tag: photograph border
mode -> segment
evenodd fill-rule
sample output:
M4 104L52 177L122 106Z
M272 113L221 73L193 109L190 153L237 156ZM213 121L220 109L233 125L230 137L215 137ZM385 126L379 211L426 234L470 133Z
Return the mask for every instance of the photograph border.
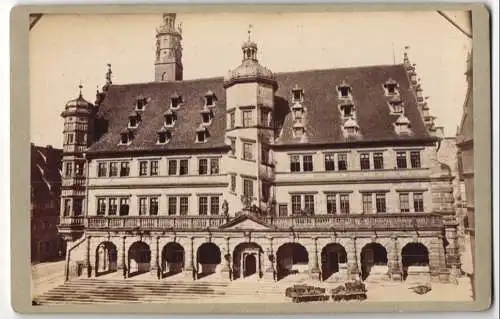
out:
M431 3L427 4L331 4L311 5L307 4L293 5L239 5L235 4L215 5L20 5L11 9L11 130L11 291L11 303L14 310L20 313L130 313L195 314L243 314L282 314L366 312L480 311L488 309L491 304L493 282L492 271L493 242L492 237L492 152L491 120L492 116L491 93L490 14L487 7L481 4L448 4ZM29 71L29 14L149 14L163 12L277 12L319 12L352 11L356 12L383 11L426 11L430 10L470 10L472 14L472 26L474 129L474 139L481 142L474 145L476 212L476 232L482 236L476 238L475 270L475 300L470 302L384 302L305 304L271 304L261 303L239 304L234 303L222 304L181 304L177 303L159 304L121 304L117 308L116 304L37 306L31 306L30 222L28 213L30 205L29 187L30 183L29 156L30 136ZM457 112L461 110L461 105L457 105Z

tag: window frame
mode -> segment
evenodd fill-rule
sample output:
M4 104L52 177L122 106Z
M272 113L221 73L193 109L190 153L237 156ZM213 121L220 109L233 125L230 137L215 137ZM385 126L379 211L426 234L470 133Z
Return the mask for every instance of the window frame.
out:
M417 192L413 193L413 204L414 212L418 213L422 213L425 211L424 202L424 196L423 192ZM417 202L418 200L418 204L417 206ZM418 197L418 199L415 198ZM418 208L422 207L421 208L421 209Z
M243 178L243 196L254 199L254 180L252 179L247 178Z
M178 175L178 160L174 159L168 159L168 168L167 172L168 176L173 176Z
M397 169L406 169L408 168L407 157L407 152L405 151L399 151L397 152L396 153L396 165Z
M290 171L293 172L300 172L301 170L301 162L300 155L290 155ZM294 159L297 159L295 162Z
M362 193L362 212L366 214L374 213L373 212L373 198L372 193Z
M360 169L363 170L369 170L371 169L370 160L370 153L366 152L364 152L359 154L360 158Z
M349 156L348 158L348 153L337 153L337 165L338 171L344 171L348 170L349 167L348 162Z
M375 170L385 169L384 168L384 160L383 153L381 152L374 152L373 155L373 165Z
M400 192L399 195L399 204L400 212L403 213L409 213L410 211L410 193L408 192ZM406 198L405 199L405 200L402 199Z
M377 192L376 194L375 192L375 199L376 213L387 213L387 206L386 193Z
M349 194L339 194L339 211L341 215L349 215L350 213L350 198Z
M254 125L253 122L253 111L251 110L243 110L242 113L242 127L250 127Z
M241 143L243 144L243 150L242 159L249 161L253 161L255 160L254 151L255 143L245 141L245 142Z
M412 150L414 151L410 151L410 156L409 154L411 168L421 168L421 152L417 150Z
M198 199L198 214L201 216L207 216L208 214L208 197L206 196L199 196Z
M335 161L335 154L331 153L332 154L324 154L324 157L325 171L335 171L335 166L336 168Z
M312 172L314 168L313 161L313 157L311 154L307 154L302 156L302 167L304 172ZM308 159L306 162L306 158Z

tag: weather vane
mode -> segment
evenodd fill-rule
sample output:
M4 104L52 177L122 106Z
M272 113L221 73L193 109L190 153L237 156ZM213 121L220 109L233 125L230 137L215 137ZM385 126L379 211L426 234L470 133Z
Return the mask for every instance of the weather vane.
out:
M249 24L248 29L248 41L252 40L251 39L251 34L253 26L252 24Z

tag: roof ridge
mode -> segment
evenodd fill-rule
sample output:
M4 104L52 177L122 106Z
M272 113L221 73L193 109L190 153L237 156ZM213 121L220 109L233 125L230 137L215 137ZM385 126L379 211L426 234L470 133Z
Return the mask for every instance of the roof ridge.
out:
M284 74L298 73L302 73L320 71L325 71L344 70L361 69L376 68L385 67L400 66L404 66L402 62L397 64L381 64L369 65L359 66L347 67L325 68L311 69L303 70L293 71L273 72L277 75Z

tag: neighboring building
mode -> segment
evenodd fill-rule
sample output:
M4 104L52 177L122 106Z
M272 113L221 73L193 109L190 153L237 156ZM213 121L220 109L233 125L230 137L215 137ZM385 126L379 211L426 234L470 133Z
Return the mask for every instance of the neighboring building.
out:
M31 261L35 263L38 262L58 259L65 256L65 243L61 238L58 232L57 228L60 212L59 208L61 188L61 174L60 174L62 154L62 150L53 148L50 146L42 147L31 144Z
M473 128L473 96L472 92L473 84L472 55L469 55L467 62L467 69L466 76L468 84L468 88L467 93L463 107L463 114L460 126L457 135L458 159L460 178L463 182L465 186L465 196L467 215L464 223L466 232L470 239L472 258L472 269L467 272L472 276L473 286L474 288L474 271L475 249L475 224L474 220L475 216L474 178L474 151Z
M175 14L165 14L163 24L157 32L155 82L117 85L112 83L109 68L104 86L93 106L81 96L65 105L62 212L59 230L71 243L68 256L68 278L77 268L90 278L118 270L125 277L149 271L160 279L185 270L197 278L215 273L225 279L254 275L270 279L296 274L326 280L351 278L397 280L415 276L444 281L455 275L459 260L451 171L436 159L440 130L435 127L414 68L405 52L403 64L278 73L261 66L257 59L257 44L248 39L242 46L242 63L224 77L190 80L182 80L181 34L175 26Z

